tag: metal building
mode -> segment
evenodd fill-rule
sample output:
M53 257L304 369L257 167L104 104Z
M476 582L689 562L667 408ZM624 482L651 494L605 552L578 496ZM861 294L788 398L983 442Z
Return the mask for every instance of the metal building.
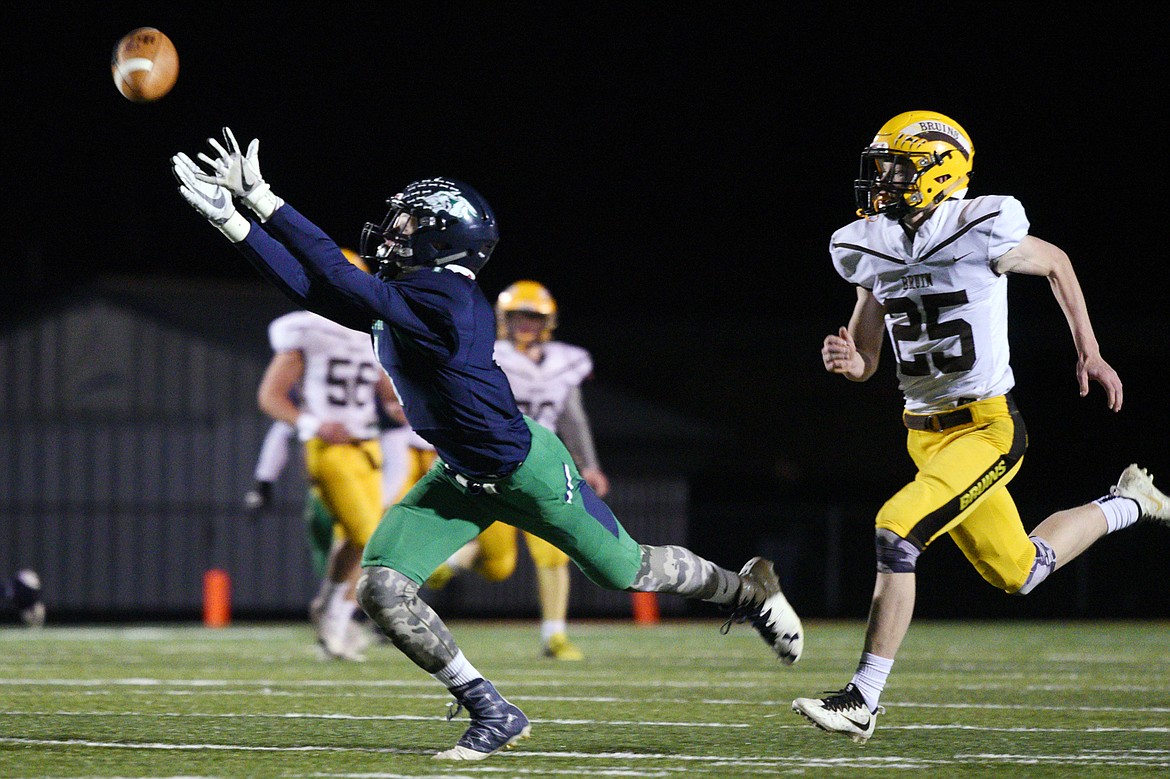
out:
M315 588L300 514L305 485L300 457L295 457L277 485L275 509L252 523L240 509L268 421L256 408L255 392L269 357L266 325L293 305L264 285L111 280L54 302L0 331L0 573L28 566L40 572L51 616L86 620L175 618L200 614L204 571L217 567L231 574L233 612L239 616L301 616ZM685 477L613 473L612 507L634 537L649 543L686 543L688 493ZM474 616L536 615L535 578L523 551L515 576L501 584L457 580L448 590L426 595L447 613ZM572 616L621 616L630 613L629 595L599 590L574 569ZM662 612L680 612L681 602L664 598ZM655 412L641 408L626 415L645 420ZM608 406L620 403L620 396L602 389ZM637 455L624 445L625 460Z

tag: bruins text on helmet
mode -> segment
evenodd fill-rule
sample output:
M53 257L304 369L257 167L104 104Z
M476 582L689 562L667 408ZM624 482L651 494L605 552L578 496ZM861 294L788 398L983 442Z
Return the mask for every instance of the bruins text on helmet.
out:
M959 124L945 115L930 111L911 111L897 115L884 124L861 156L860 177L854 182L858 216L869 217L881 214L896 220L917 210L929 209L949 198L963 198L969 185L974 150L969 136Z
M529 280L520 280L510 285L498 295L495 307L497 323L497 338L515 342L528 341L519 345L526 346L533 342L540 343L549 341L557 324L557 303L549 291L540 283ZM510 326L508 314L519 311L542 319L539 332L527 337L518 329Z
M387 201L390 208L381 223L366 223L361 234L360 255L380 275L395 276L400 268L458 265L477 273L487 262L499 236L495 215L486 200L467 184L448 178L430 178L413 182Z

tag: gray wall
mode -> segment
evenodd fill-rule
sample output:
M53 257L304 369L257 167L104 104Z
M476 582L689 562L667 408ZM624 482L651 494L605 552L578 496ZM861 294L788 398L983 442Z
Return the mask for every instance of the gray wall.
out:
M0 333L0 574L28 566L40 572L50 612L81 619L159 617L200 612L204 570L222 566L231 574L234 614L302 616L316 587L307 552L300 510L305 484L300 459L295 457L278 484L275 509L253 523L239 510L268 421L255 408L255 392L267 359L264 330L248 334L247 341L262 348L240 349L110 299L95 295ZM651 543L686 543L688 492L683 478L614 476L611 506L636 539ZM516 575L503 584L463 580L427 597L451 614L519 615L536 613L535 583L526 553L522 552ZM573 569L572 615L628 615L629 595L600 591ZM201 315L220 318L236 304L226 299ZM668 614L681 610L681 603L663 598L661 609Z

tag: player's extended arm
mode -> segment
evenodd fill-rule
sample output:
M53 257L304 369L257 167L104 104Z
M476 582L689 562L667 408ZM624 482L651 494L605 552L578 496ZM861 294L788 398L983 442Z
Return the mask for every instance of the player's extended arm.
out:
M188 203L220 230L260 273L300 306L355 330L366 330L372 318L367 310L361 308L326 284L314 283L303 266L301 256L262 229L252 229L255 225L236 210L233 198L238 198L264 223L285 205L282 199L275 196L260 174L258 159L258 141L250 143L247 157L241 153L229 128L224 128L228 149L209 138L220 157L215 159L201 153L198 157L213 169L208 173L181 151L172 158L172 172L180 184L179 192ZM315 238L330 245L346 266L353 268L329 238L312 225ZM298 221L311 225L301 216Z
M822 346L822 359L826 371L843 375L850 380L859 382L868 380L876 371L879 364L884 327L884 307L879 303L870 290L857 286L857 299L848 326L840 328L837 334L826 336Z
M304 305L310 288L309 278L294 257L282 246L261 230L252 230L253 224L238 212L234 204L231 191L214 180L208 181L199 166L181 151L171 159L173 175L179 183L179 192L188 203L231 241L264 276L298 304ZM257 248L252 248L244 241L250 237Z
M292 256L311 282L304 291L303 306L345 326L359 331L368 330L373 319L385 319L407 327L418 326L417 317L390 285L384 283L348 262L338 245L322 230L274 194L260 173L258 158L259 140L251 140L246 154L242 152L230 128L223 129L224 144L208 139L218 157L199 154L199 159L211 168L211 173L200 169L187 159L195 169L190 175L197 183L226 189L255 213L265 228L252 231L236 244L255 264L258 258L246 251L247 246L254 248L260 260L267 263L270 258L260 236L275 238ZM283 268L276 269L287 285L289 281ZM299 284L293 287L300 292Z
M249 517L254 520L258 518L261 512L271 503L273 496L273 485L283 471L289 460L289 441L295 431L294 426L278 420L273 422L262 443L254 471L254 484L244 495L244 506Z
M257 400L260 409L275 420L282 421L296 427L301 440L311 438L317 431L322 422L309 413L303 413L291 399L291 390L304 376L304 359L301 351L289 350L276 353L268 365L257 392Z
M1099 383L1106 392L1108 407L1115 412L1121 410L1123 398L1122 383L1117 373L1103 358L1091 323L1082 289L1067 254L1057 246L1033 236L1026 236L1019 244L993 262L993 266L997 273L1013 273L1046 277L1068 323L1078 356L1076 372L1081 397L1088 395L1091 380Z
M580 386L571 389L567 397L564 408L557 422L557 432L580 470L582 476L598 496L604 498L609 489L608 479L600 467L588 418L584 406Z

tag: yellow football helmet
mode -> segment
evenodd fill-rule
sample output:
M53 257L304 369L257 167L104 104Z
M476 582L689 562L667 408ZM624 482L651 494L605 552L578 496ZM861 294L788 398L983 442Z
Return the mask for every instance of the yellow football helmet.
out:
M860 178L854 182L858 216L868 217L883 214L892 219L899 219L913 211L931 208L947 199L964 197L971 177L974 148L969 136L959 124L945 115L930 111L910 111L898 115L886 122L862 153Z
M511 339L507 322L507 313L512 312L524 312L544 316L544 325L537 338L537 342L545 342L550 340L557 325L557 304L550 292L540 283L529 280L521 280L515 282L502 291L497 298L495 308L497 323L497 337L501 339Z

